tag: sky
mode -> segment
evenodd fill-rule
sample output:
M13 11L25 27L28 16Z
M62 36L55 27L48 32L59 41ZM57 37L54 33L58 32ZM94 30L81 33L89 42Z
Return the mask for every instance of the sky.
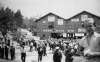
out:
M0 0L0 4L1 2L5 8L8 7L14 11L16 12L19 8L20 9L23 16L26 17L31 18L29 17L34 17L38 15L39 16L43 16L51 12L66 19L67 19L85 10L86 11L87 11L94 14L98 16L100 16L100 0Z

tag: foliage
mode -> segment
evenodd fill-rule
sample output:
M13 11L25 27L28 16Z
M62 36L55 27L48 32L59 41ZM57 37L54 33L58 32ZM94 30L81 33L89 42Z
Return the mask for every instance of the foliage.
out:
M29 22L30 26L29 26L31 31L33 31L34 32L36 28L36 23L34 22L35 20L35 18L30 18Z
M9 8L8 7L4 9L3 6L0 11L0 32L1 30L4 35L5 35L7 31L16 31L18 27L21 27L22 26L23 18L21 13L20 10L16 10L18 11L15 13L13 12L15 11L13 11Z
M34 33L36 28L36 23L34 22L35 20L35 18L31 17L30 19L26 17L25 17L23 21L23 28L25 28L29 30Z
M13 34L13 38L12 39L16 41L18 41L21 35L22 34L18 31L17 31Z

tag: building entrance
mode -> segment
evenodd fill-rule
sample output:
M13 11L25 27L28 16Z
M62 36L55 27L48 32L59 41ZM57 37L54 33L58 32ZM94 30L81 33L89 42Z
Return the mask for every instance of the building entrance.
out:
M63 34L61 33L51 33L51 37L54 38L63 38Z

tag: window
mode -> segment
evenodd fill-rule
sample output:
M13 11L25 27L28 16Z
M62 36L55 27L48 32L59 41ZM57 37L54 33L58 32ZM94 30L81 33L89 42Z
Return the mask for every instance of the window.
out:
M58 19L58 25L63 25L63 19Z
M48 22L48 27L49 29L53 29L54 27L54 22Z
M50 29L53 29L55 27L52 25L48 25L49 30Z
M74 30L69 30L72 32L74 32Z
M81 28L80 29L79 27L78 32L86 32L86 30Z
M67 30L67 32L70 32L70 30Z
M88 15L81 15L81 21L86 21L88 19Z
M48 16L48 22L54 22L55 20L55 16Z
M46 21L43 21L43 23L46 23Z

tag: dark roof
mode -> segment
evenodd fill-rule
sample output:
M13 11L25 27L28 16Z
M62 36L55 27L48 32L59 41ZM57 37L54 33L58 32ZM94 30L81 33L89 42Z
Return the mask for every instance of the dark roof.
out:
M64 18L59 16L55 14L50 12L50 13L47 14L43 16L35 21L36 22L45 17L51 14L63 19L64 19ZM65 19L65 20L66 20L67 19Z
M74 17L83 13L88 13L89 14L97 17L100 18L100 17L94 14L87 11L83 11L67 19L68 20Z

